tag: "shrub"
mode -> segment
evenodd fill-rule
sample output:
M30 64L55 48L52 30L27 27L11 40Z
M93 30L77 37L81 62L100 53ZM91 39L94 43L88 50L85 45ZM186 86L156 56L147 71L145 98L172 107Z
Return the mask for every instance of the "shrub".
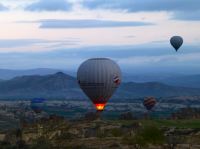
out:
M136 132L134 136L125 136L122 141L122 143L129 145L133 145L136 147L134 148L139 148L147 146L151 144L154 145L159 145L164 144L165 140L164 134L160 129L153 125L147 125L137 131Z
M111 128L111 132L112 136L117 137L123 136L122 135L122 133L120 129L116 128L112 129Z
M157 127L154 125L148 125L146 126L139 131L137 135L142 137L146 143L147 142L149 144L159 145L164 143L165 141L164 133Z
M42 137L41 137L36 140L34 142L30 147L30 149L53 149L53 146L50 141Z

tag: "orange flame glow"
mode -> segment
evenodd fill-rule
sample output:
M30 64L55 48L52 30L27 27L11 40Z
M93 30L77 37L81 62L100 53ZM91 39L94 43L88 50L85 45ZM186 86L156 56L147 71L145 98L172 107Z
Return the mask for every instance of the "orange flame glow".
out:
M103 103L99 104L95 104L97 110L99 111L103 111L104 110L105 104L101 104Z

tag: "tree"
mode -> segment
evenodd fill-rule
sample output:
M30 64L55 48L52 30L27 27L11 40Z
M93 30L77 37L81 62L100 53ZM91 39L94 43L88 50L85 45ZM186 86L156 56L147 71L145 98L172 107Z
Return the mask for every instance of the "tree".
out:
M134 136L127 136L123 138L123 143L130 145L132 145L136 148L138 149L144 147L151 145L149 144L156 145L160 145L164 144L165 140L164 134L159 128L154 125L150 124L152 125L147 125L142 127L142 128L137 130Z

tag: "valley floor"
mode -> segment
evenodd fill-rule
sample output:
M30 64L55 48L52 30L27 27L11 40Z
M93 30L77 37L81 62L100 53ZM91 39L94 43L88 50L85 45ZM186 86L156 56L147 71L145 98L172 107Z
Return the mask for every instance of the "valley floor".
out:
M5 134L0 134L1 143L1 147L9 147L18 148L21 144L21 148L34 149L46 149L53 148L66 149L105 149L109 148L118 149L137 149L141 148L148 149L148 148L155 149L159 148L164 149L170 148L185 149L183 148L192 149L200 149L200 120L96 120L92 121L86 120L69 121L62 119L58 117L53 118L48 120L43 120L39 122L32 124L24 126L22 130L14 130L10 131Z

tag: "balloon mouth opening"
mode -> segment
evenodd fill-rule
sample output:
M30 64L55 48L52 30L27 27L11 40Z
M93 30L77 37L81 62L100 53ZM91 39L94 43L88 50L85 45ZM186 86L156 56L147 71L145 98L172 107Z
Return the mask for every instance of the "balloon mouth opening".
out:
M96 110L99 111L103 111L105 107L106 104L104 103L97 103L99 104L95 104Z

